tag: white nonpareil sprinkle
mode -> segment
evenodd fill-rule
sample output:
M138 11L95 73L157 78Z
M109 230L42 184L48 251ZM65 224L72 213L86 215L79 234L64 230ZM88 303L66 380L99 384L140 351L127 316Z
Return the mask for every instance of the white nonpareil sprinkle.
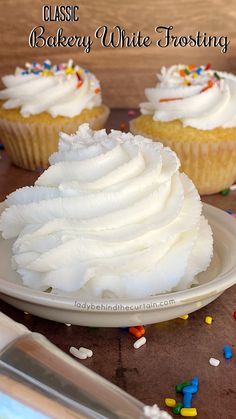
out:
M232 191L235 191L236 189L236 184L232 185L231 185L229 189Z
M209 364L216 367L220 364L220 360L214 358L210 358L209 360Z
M146 343L146 339L144 336L139 339L135 341L133 345L135 349L137 349L144 345Z
M93 351L87 348L81 347L80 346L79 351L80 351L86 354L89 358L93 356Z
M163 411L162 412L156 404L152 406L144 406L144 417L146 417L152 419L172 419L172 418L167 412Z
M81 359L82 360L87 359L87 357L86 353L85 353L74 347L70 347L69 352L74 356L77 358Z
M72 325L69 323L65 323L66 326L70 327Z

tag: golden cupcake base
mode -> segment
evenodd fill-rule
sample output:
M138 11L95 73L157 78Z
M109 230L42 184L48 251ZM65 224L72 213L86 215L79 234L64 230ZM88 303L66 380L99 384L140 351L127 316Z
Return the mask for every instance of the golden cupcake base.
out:
M162 143L176 152L181 162L181 166L180 170L185 173L191 178L201 195L218 193L232 185L236 179L236 128L220 128L209 130L200 130L190 127L183 127L181 121L177 120L168 122L154 121L151 115L142 115L137 118L130 121L130 131L134 134L142 135Z
M37 170L46 169L49 165L48 160L49 156L58 149L59 132L64 132L70 134L75 133L80 125L87 122L95 131L104 127L110 112L106 106L102 105L91 109L85 109L79 115L72 118L68 118L59 116L55 118L52 117L46 112L36 115L29 116L28 118L23 118L20 114L18 109L5 110L1 105L0 110L0 142L2 142L12 163L22 168L32 170Z

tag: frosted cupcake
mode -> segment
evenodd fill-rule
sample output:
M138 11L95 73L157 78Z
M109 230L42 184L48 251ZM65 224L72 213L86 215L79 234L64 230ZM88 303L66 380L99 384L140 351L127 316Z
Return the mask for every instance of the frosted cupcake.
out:
M230 74L211 70L210 65L197 67L193 66L177 65L167 69L163 67L158 77L159 81L155 88L149 88L144 91L149 102L140 103L141 116L131 121L130 128L132 133L145 135L156 141L160 141L165 145L171 147L177 154L181 162L181 168L194 182L200 194L212 194L229 187L236 180L236 77Z
M60 134L59 150L50 157L50 166L38 179L33 187L21 188L9 195L6 201L7 208L0 217L0 229L5 239L14 238L13 253L13 265L25 285L42 291L52 286L52 292L72 292L82 297L138 298L190 287L196 280L196 275L208 268L212 255L212 233L206 219L201 215L202 206L198 192L190 179L184 174L179 173L179 161L175 153L161 144L139 136L112 131L108 136L104 130L94 132L84 123L74 135Z
M16 165L31 170L40 169L48 167L48 157L58 148L58 135L60 131L68 133L74 132L81 123L88 122L93 129L103 128L109 114L108 108L102 104L100 84L94 74L74 64L71 59L67 64L52 65L48 59L41 65L37 63L26 64L26 69L16 68L14 75L9 75L1 78L6 88L0 92L0 137L12 162Z

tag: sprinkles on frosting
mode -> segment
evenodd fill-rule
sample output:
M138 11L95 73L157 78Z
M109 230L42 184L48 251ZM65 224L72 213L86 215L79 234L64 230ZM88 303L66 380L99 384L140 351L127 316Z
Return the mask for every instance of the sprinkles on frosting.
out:
M26 63L25 68L19 73L22 75L26 75L33 74L48 77L53 76L64 75L63 74L69 78L75 74L78 80L77 89L81 87L83 83L83 75L89 73L89 70L82 68L74 63L71 58L67 63L63 63L52 65L51 60L46 60L41 64L34 61L31 63ZM94 93L100 93L101 91L100 86L95 86Z
M180 69L176 69L176 71L182 79L182 85L185 86L190 86L193 84L195 84L195 80L200 76L202 72L209 72L205 75L209 77L206 86L202 87L201 93L202 93L214 86L215 84L219 85L221 78L219 74L216 71L212 72L211 68L211 64L203 65L198 67L194 64L192 64ZM179 100L183 99L183 97L176 97L172 98L159 98L159 103L172 101Z

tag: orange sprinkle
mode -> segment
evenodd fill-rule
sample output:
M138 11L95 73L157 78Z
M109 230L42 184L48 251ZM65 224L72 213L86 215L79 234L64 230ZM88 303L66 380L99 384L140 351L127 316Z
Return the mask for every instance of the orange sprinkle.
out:
M125 122L121 122L120 125L120 130L123 131L126 129L126 125Z
M129 327L129 333L136 337L137 338L139 338L144 334L135 327Z
M191 64L187 67L189 67L189 70L193 70L196 66L195 64Z
M208 85L201 90L201 93L206 91L213 86L213 84L212 80L208 80Z
M163 98L158 101L160 102L165 102L179 100L184 99L181 97L178 97L174 98Z
M96 88L95 91L95 93L100 93L101 91L101 89L100 88Z
M77 83L77 88L78 88L83 84L82 80Z
M145 333L145 329L141 324L140 326L136 326L136 330L137 328L139 332L140 331L142 334L143 336Z
M186 74L185 73L184 69L180 69L182 70L179 70L179 73L181 77L185 77Z

